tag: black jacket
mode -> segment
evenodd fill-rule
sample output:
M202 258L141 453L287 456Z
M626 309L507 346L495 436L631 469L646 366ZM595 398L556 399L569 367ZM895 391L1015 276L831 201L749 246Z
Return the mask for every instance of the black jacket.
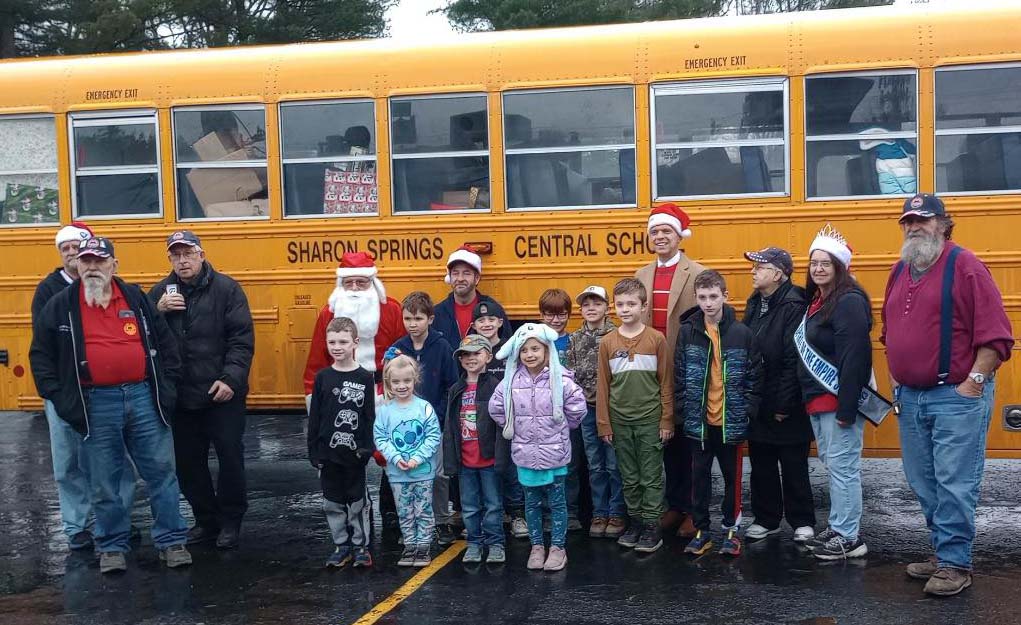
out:
M476 390L477 429L481 454L485 458L494 458L498 471L504 468L509 457L509 442L503 439L501 430L489 415L489 400L502 380L484 371L479 377ZM449 476L456 476L461 470L461 448L462 442L460 421L460 409L462 396L467 387L466 377L462 376L449 390L447 401L446 423L443 432L443 441L444 473Z
M42 311L44 307L53 296L67 288L69 282L64 278L65 274L62 267L58 267L38 284L32 302L31 309L32 319L37 318Z
M823 319L823 313L819 312L808 318L806 325L806 340L817 352L837 368L839 376L837 420L853 424L857 417L857 408L862 388L869 382L872 370L872 355L870 334L872 319L870 303L864 291L856 288L839 297L828 319ZM803 399L806 403L813 398L828 392L808 371L799 357L799 379L801 383Z
M213 383L218 380L225 382L238 395L245 395L248 390L248 379L254 352L254 326L247 299L240 285L230 277L216 272L209 263L205 262L199 276L190 286L181 282L173 272L150 290L148 296L154 306L166 291L167 284L177 284L187 304L186 311L169 311L162 313L177 340L184 366L179 384L179 410L200 410L210 405L212 400L208 392Z
M440 332L453 348L456 348L463 336L460 334L456 319L454 295L450 293L445 299L435 306L434 319L431 330ZM504 316L502 325L499 331L499 336L503 341L508 339L514 334L509 320ZM481 293L477 293L479 302L496 302L492 298Z
M57 414L77 431L88 438L89 432L88 412L89 408L84 383L91 379L89 371L79 304L81 280L76 281L51 298L34 321L30 360L35 383L40 396L53 402ZM148 356L146 364L147 378L155 405L165 425L169 425L176 403L176 385L180 372L181 362L174 338L164 319L157 314L155 309L138 286L127 284L113 277L139 322L144 350Z
M773 444L805 443L812 440L813 434L804 406L798 377L799 357L793 338L794 332L801 322L807 307L804 290L787 280L768 299L768 309L764 315L759 315L763 297L757 291L748 299L743 321L753 332L764 365L763 388L758 417L751 422L749 440ZM777 413L787 415L782 422L774 418Z

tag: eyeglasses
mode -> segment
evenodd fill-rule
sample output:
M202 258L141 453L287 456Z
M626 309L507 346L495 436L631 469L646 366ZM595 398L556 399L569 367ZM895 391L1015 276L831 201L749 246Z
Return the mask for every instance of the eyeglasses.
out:
M563 321L568 319L568 312L554 313L543 312L541 315L543 319L554 320L559 320Z
M759 271L768 270L781 271L779 268L771 264L765 263L761 263L753 266L753 271Z
M173 261L189 260L199 257L199 252L191 248L190 250L182 252L169 252L168 257Z
M829 269L833 267L833 263L828 260L814 261L810 261L809 266L812 269L820 268L821 269Z
M371 284L370 278L344 278L342 281L342 288L350 290L365 290L369 288Z

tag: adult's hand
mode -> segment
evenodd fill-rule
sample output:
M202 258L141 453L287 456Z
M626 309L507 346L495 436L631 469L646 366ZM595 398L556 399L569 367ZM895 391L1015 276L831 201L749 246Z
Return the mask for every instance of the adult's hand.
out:
M208 394L213 395L212 400L215 402L220 403L228 401L232 399L234 395L234 391L225 383L217 379L209 389Z
M983 385L978 384L970 378L966 378L964 381L957 385L956 389L958 393L964 396L972 398L981 398L983 394Z
M180 293L172 294L164 293L158 301L156 306L158 311L162 312L173 311L181 311L186 310L186 305L184 297Z

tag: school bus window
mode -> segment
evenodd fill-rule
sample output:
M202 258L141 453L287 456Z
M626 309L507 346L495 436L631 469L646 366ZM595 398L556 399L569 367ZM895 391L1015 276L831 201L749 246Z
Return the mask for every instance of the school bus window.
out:
M305 102L287 103L280 106L283 176L284 211L286 216L330 215L378 215L378 193L376 176L374 103L370 101L348 101L323 103Z
M657 199L729 195L782 195L788 193L788 146L786 78L754 81L722 81L653 86L653 115L655 164L654 195Z
M0 225L38 225L59 223L56 140L54 118L50 116L40 117L0 117L0 177Z
M454 210L488 210L490 191L488 116L487 99L482 95L438 96L395 98L390 100L393 180L393 209L395 213Z
M268 216L266 155L265 111L261 105L228 107L192 107L173 110L177 181L178 219L226 218L256 218Z
M936 147L936 191L943 193L959 193L1021 190L1021 66L994 66L939 69L935 75Z
M610 207L634 206L636 201L634 107L634 89L629 86L508 92L503 95L507 196L509 209L574 208L593 206Z
M806 191L809 198L897 195L914 194L917 189L917 79L914 70L877 73L832 75L806 78Z
M75 215L83 217L127 216L131 217L154 216L161 214L159 168L159 150L156 112L137 112L82 113L71 115L71 157L73 176Z

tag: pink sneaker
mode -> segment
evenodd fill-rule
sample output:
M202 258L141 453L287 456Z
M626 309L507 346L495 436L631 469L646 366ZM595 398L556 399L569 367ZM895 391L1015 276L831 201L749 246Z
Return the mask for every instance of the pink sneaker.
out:
M542 570L544 567L544 561L546 558L545 548L541 545L533 545L527 563L527 569L532 570Z
M564 548L555 546L551 546L548 556L543 567L544 571L558 571L564 569L567 563L567 556Z

